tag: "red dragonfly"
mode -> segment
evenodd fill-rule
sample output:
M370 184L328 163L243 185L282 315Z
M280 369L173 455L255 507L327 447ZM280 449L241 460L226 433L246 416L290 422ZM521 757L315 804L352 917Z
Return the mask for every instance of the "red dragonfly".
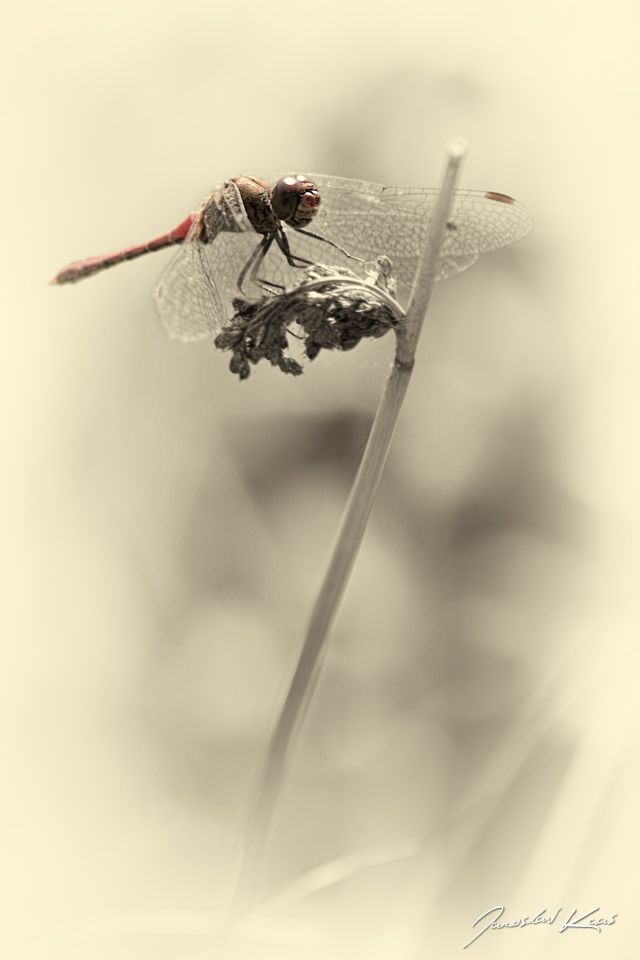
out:
M264 296L265 290L276 292L294 283L296 271L313 263L343 266L366 275L365 265L383 254L391 259L401 304L407 301L423 247L438 190L430 188L391 187L335 177L294 175L276 179L241 176L227 181L174 229L143 244L74 262L60 270L50 282L54 284L72 283L117 264L178 243L182 247L161 277L153 292L158 313L170 336L186 342L214 335L227 323L229 303L239 296ZM503 193L457 190L436 278L445 279L472 265L482 253L522 240L532 230L532 217L521 204Z

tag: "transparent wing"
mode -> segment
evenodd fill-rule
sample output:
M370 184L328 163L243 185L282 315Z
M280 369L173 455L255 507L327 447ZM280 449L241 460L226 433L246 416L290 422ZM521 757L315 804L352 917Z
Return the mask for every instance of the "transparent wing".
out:
M318 212L309 226L310 231L343 248L347 253L370 262L382 253L390 258L398 285L398 297L403 306L407 303L420 260L438 190L431 188L387 187L379 184L311 174L322 198ZM445 279L471 266L481 254L523 239L532 230L533 220L524 206L511 198L493 199L503 195L482 191L463 190L456 191L448 229L435 279ZM344 266L364 275L361 267L327 243L315 241L298 231L287 229L291 250L296 255L313 261ZM291 282L289 268L277 264L283 259L278 251L271 251L266 266L277 273L281 283Z
M253 248L259 240L244 211L239 192L235 184L228 182L205 202L202 212L207 235L215 238L210 244L200 241L201 224L197 222L177 254L163 273L153 291L156 310L170 337L184 341L196 340L215 335L227 320L226 291L224 281L221 286L222 297L218 287L225 273L233 274L232 264L224 265L224 248L217 239L226 233L245 238L249 249Z
M215 281L205 254L206 245L197 240L186 242L165 270L153 291L157 313L170 337L184 341L192 341L215 335L226 320L226 310L216 287Z
M331 177L309 175L320 191L322 202L311 229L368 261L383 252L391 259L403 297L410 291L425 241L437 193L433 188L387 187L377 184ZM531 230L534 222L526 208L516 201L508 202L492 198L502 196L485 191L461 190L456 192L436 279L445 279L471 265L483 253L522 240Z

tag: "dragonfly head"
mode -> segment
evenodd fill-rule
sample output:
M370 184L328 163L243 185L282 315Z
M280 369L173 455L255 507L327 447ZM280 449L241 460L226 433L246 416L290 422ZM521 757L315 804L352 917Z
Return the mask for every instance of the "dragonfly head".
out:
M315 184L304 175L292 175L279 180L274 187L271 202L274 213L278 218L294 228L299 229L308 225L317 212L321 199Z

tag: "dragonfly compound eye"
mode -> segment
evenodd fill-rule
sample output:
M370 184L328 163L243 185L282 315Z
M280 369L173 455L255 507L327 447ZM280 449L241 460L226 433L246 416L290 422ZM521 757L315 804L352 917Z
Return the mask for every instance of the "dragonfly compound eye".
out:
M320 203L320 196L314 183L303 175L284 177L275 184L271 201L273 210L277 217L292 226L298 228L303 227L310 222L317 211Z

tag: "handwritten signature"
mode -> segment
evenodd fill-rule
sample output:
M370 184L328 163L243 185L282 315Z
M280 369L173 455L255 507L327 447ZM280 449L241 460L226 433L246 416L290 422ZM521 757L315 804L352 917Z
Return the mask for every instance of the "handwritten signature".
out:
M497 906L483 913L472 925L473 928L484 919L497 911L497 915L484 926L470 941L463 946L463 950L470 945L489 929L520 928L531 925L548 924L553 924L563 907L558 908L552 916L544 916L547 912L546 908L542 909L531 919L527 916L512 922L498 922L505 910L504 906ZM586 929L601 933L601 926L614 924L617 913L611 914L611 919L590 917L600 909L596 907L573 920L578 909L574 909L568 918L559 929L559 934L569 929ZM588 917L592 918L583 923Z

